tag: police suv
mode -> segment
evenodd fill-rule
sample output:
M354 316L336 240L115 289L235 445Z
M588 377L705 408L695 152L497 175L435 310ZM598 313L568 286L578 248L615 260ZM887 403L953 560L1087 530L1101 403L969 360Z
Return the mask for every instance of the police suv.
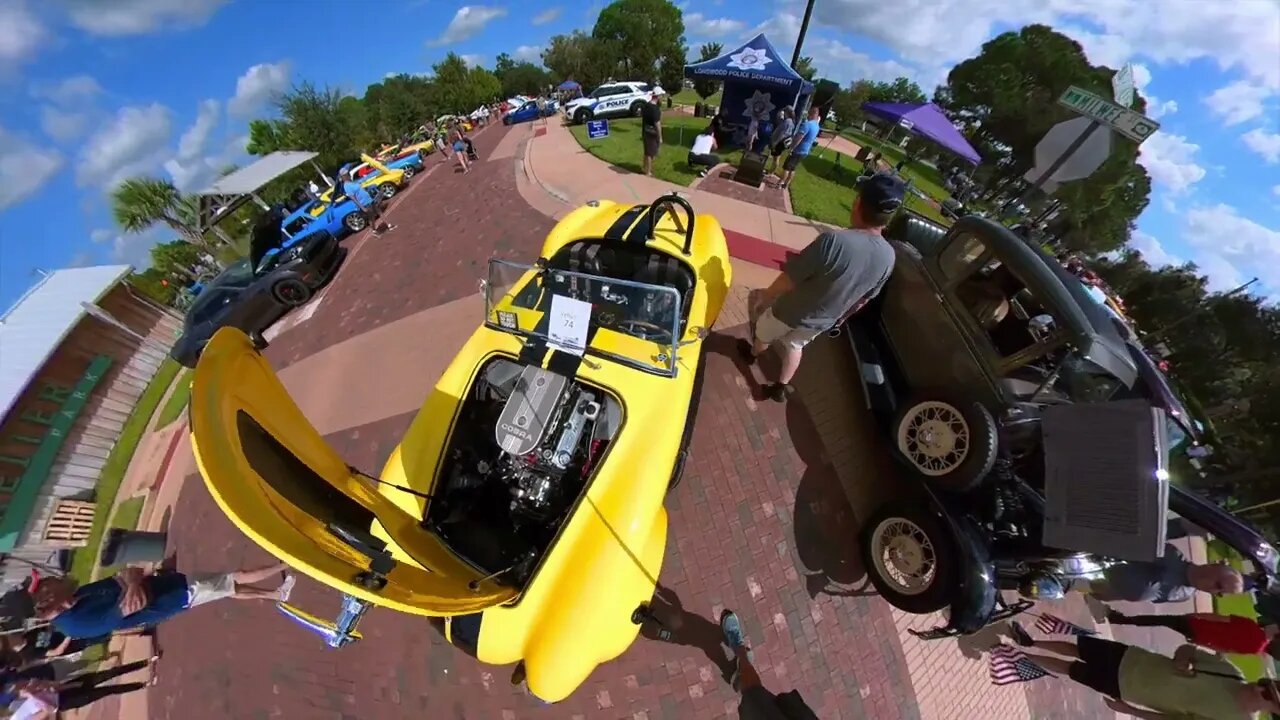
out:
M648 83L640 82L609 82L599 86L587 96L570 101L564 105L564 115L574 123L583 123L589 120L601 117L638 116L644 103L653 94L665 94L661 87Z

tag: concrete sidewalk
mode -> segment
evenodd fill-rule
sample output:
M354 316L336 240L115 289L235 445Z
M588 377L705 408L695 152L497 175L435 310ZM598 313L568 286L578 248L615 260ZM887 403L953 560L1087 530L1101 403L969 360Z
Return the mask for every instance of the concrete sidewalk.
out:
M650 202L660 195L678 191L686 197L699 213L714 215L727 230L795 249L802 248L829 226L794 215L617 168L594 157L579 144L559 118L550 118L546 124L529 125L512 133L524 132L529 140L521 158L517 152L517 173L522 195L531 205L556 218L590 200L609 199L621 202ZM526 191L529 184L552 198L551 204L532 197Z

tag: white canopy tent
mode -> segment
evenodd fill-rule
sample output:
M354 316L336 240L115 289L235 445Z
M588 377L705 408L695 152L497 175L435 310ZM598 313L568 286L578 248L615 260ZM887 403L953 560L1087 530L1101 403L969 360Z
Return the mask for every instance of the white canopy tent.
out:
M247 167L241 168L219 179L207 188L196 193L199 199L198 230L204 232L214 228L219 221L252 199L265 210L270 206L257 195L257 191L270 182L310 161L317 172L332 186L333 181L315 164L314 159L319 153L299 151L277 151L265 156Z

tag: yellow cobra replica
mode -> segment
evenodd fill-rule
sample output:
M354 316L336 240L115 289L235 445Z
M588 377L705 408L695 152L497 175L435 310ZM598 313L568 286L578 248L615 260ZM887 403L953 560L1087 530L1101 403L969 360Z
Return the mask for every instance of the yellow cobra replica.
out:
M192 437L201 474L223 511L262 548L344 595L333 623L283 603L280 610L337 648L359 639L356 624L372 605L443 620L448 641L492 665L514 665L513 682L523 678L532 694L549 703L568 697L598 665L621 655L637 637L659 575L668 533L664 497L682 473L697 403L703 340L720 312L732 276L724 235L714 216L696 216L686 199L670 194L647 206L593 202L568 214L553 229L533 266L491 260L483 287L485 319L441 377L377 478L348 466L308 422L248 337L234 328L220 330L207 346L195 371L190 412Z

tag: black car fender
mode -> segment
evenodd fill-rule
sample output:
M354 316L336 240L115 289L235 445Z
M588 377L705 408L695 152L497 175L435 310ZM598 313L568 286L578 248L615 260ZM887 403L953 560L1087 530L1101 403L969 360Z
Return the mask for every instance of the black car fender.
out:
M955 591L950 609L949 628L957 633L966 634L975 632L986 626L995 610L998 593L996 571L991 556L990 546L984 532L968 515L967 511L953 512L947 507L957 505L958 501L952 500L921 482L925 503L950 531L954 543L957 566Z

